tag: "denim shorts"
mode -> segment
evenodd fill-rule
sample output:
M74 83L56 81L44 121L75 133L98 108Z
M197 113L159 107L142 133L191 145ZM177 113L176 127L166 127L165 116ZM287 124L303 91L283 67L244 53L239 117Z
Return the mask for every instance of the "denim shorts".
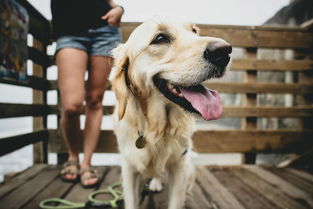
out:
M121 41L121 35L119 27L110 26L108 25L93 29L89 29L86 31L76 35L62 36L57 39L56 44L56 53L63 48L74 48L81 49L87 52L89 56L107 56L112 57L112 51Z

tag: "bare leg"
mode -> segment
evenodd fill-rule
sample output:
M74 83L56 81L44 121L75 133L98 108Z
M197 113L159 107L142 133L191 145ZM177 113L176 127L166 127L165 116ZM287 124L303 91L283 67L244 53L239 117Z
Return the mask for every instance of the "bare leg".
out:
M68 149L69 155L69 160L78 160L78 151L76 146L77 140L80 136L79 132L80 128L79 113L82 108L82 103L84 99L84 74L86 70L88 57L86 52L78 49L70 48L64 48L59 51L56 56L56 63L58 67L58 81L61 97L62 112L61 115L61 127L64 137L65 143ZM66 176L67 179L73 179L77 176L71 176Z
M99 137L102 119L103 114L102 103L103 98L107 80L111 71L111 67L112 59L108 57L98 56L92 56L90 62L91 70L90 68L86 90L86 121L84 133L84 158L80 167L84 168L89 167L91 163L91 158L94 151L97 145ZM99 179L93 178L85 181L84 185L88 185L96 183Z

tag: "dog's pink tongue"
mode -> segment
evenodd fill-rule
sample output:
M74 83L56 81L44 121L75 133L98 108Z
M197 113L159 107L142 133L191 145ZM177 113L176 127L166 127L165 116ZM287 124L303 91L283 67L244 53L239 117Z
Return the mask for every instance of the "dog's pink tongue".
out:
M211 90L200 85L195 87L189 88L182 88L181 86L180 90L185 98L186 99L192 104L193 108L195 108L201 115L205 120L213 120L217 119L221 116L222 112L222 106L220 97L217 91Z

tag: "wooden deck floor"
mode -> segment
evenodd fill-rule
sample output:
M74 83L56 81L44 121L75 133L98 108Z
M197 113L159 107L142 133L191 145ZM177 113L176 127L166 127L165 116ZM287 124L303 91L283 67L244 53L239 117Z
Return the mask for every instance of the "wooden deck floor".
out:
M197 167L197 175L195 184L192 191L192 195L188 196L186 208L191 209L280 209L304 209L313 208L313 176L305 172L288 168L281 169L269 167L248 166L240 167L216 167ZM59 175L60 170L58 166L36 165L15 176L4 184L0 185L0 208L3 209L19 208L28 209L38 208L38 205L41 200L52 197L60 197L68 200L80 202L86 201L88 194L94 189L83 189L79 183L65 183L60 180ZM167 201L167 188L163 192L146 197L141 209L166 209ZM102 177L100 188L103 188L111 184L120 180L120 167L99 167Z

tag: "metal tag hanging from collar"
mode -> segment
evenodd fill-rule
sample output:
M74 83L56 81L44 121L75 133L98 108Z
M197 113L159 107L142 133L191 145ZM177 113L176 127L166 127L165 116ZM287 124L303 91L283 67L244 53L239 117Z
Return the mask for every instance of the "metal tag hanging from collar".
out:
M143 147L146 145L146 141L143 135L139 132L138 131L138 135L139 135L135 143L136 147L139 149L145 148Z

